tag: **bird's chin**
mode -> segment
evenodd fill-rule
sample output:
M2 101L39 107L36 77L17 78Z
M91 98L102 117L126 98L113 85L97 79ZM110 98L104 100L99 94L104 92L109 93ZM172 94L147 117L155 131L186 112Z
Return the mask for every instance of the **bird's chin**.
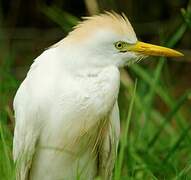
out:
M127 59L125 62L124 66L129 66L135 63L138 63L147 57L146 55L138 54L137 55L135 58Z
M115 60L116 65L120 68L122 67L129 66L135 63L139 63L139 62L147 57L147 55L145 55L138 53L131 53L127 52L129 53L124 53L123 57L119 58Z

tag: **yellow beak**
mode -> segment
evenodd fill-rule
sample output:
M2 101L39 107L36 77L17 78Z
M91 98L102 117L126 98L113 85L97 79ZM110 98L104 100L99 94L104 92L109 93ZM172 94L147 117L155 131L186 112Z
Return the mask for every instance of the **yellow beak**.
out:
M131 51L140 53L146 55L159 56L174 57L185 56L182 53L172 49L164 47L159 46L146 43L145 43L138 41L136 44L132 45L131 44L128 48L128 51Z

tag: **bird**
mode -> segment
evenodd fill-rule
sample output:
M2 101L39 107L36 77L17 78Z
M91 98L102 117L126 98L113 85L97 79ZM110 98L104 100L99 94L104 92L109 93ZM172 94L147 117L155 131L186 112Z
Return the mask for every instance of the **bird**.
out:
M33 62L25 78L16 93L13 104L15 116L15 124L13 144L13 158L16 165L16 180L73 180L78 179L92 180L98 177L104 180L112 179L113 171L116 158L120 135L120 123L118 101L118 96L120 84L120 73L119 69L137 62L149 56L160 56L175 57L184 56L181 52L168 48L142 42L137 39L135 32L128 19L123 13L119 14L115 12L105 12L89 17L83 18L73 29L67 36L55 44L44 50Z

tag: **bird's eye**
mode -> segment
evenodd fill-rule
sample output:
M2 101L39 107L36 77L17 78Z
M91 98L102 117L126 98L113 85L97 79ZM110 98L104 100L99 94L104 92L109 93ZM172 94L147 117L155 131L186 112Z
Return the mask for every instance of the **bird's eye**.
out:
M125 42L121 41L119 41L115 43L115 47L119 50L122 50L125 44Z

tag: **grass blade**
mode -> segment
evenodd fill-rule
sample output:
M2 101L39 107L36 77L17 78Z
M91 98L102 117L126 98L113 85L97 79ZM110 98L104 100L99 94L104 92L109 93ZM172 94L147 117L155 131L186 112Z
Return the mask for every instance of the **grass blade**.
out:
M132 114L134 102L136 93L137 82L136 80L135 84L132 98L130 104L128 113L126 123L124 132L120 140L120 145L119 156L117 160L115 171L115 174L114 179L116 180L120 180L121 176L122 165L123 163L125 151L126 146L127 148L127 143L129 128L130 121Z
M183 96L182 96L178 99L176 103L172 109L167 115L165 119L165 120L161 126L155 134L148 144L148 147L151 149L154 145L159 137L161 133L165 127L167 123L171 123L170 122L182 106L188 99L191 94L191 91L186 92Z

